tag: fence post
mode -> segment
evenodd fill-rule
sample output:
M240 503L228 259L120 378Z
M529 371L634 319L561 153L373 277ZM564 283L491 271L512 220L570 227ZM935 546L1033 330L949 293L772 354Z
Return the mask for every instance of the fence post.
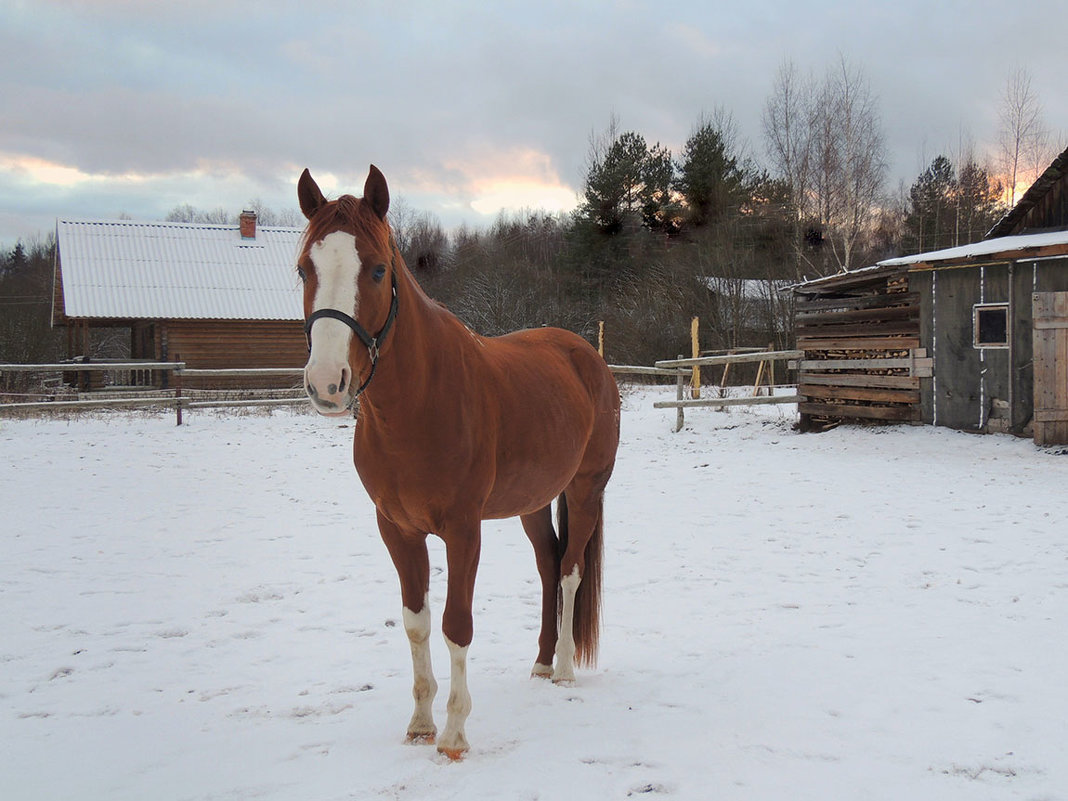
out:
M602 358L604 358L604 342L605 324L603 320L599 320L598 323L598 351Z
M699 333L699 318L695 316L691 322L691 343L692 357L695 359L700 358ZM700 367L696 365L692 368L691 384L692 388L691 396L695 399L700 399L700 388L701 382L700 371Z
M182 366L180 362L180 354L175 356L178 363L174 371L175 385L176 417L176 425L180 427L183 423L182 406Z
M677 400L681 402L684 398L684 388L685 384L684 377L684 370L678 367L677 374ZM684 424L684 408L679 404L677 411L676 425L674 430L676 433L682 429ZM683 358L682 354L679 354L678 359Z

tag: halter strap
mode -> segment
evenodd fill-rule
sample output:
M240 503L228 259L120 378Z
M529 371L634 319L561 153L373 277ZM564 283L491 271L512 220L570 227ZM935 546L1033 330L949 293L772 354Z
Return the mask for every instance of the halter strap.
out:
M337 320L347 325L368 350L371 363L371 371L351 398L353 403L367 387L375 374L382 344L394 324L398 311L398 298L395 263L391 275L392 298L387 319L378 333L372 336L360 323L347 313L333 308L325 308L314 311L307 319L304 326L309 352L311 351L311 329L314 322L319 319L328 318Z

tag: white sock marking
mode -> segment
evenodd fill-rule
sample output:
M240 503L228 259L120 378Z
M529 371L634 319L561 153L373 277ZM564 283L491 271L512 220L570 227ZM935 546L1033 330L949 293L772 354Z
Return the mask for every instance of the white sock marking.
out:
M581 578L577 564L570 574L561 579L562 598L560 628L557 641L556 654L556 663L552 678L553 682L574 682L575 678L574 669L575 643L573 630L575 599Z
M466 663L468 650L467 646L461 647L454 643L446 635L445 640L449 649L451 662L450 681L450 693L447 705L448 716L445 729L439 740L438 746L439 750L458 752L468 751L469 746L465 735L464 726L472 707L472 702L467 683Z
M432 705L438 686L433 674L429 641L431 622L429 599L425 598L422 611L416 613L406 608L403 609L403 623L410 642L414 673L413 692L415 707L408 729L408 736L424 736L436 734L436 728L433 721Z

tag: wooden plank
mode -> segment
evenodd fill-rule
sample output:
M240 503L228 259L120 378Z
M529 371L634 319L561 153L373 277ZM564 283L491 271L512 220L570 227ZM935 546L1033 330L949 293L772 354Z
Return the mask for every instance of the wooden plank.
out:
M659 360L655 362L655 367L662 369L673 369L681 367L690 367L725 364L752 363L774 359L779 360L802 359L805 355L804 351L796 350L787 351L768 351L752 353L669 360Z
M797 367L803 372L821 372L829 370L874 370L897 369L929 368L933 367L933 360L929 358L897 357L899 358L847 359L819 360L800 360Z
M853 418L889 421L918 421L920 417L919 409L909 406L885 407L842 404L829 404L802 402L799 406L799 412L808 415L840 419L845 418Z
M849 322L865 322L917 318L921 309L917 305L882 308L854 309L843 311L825 311L797 313L794 320L800 325L830 325Z
M884 375L833 373L804 373L802 379L805 384L814 385L882 388L899 389L918 389L920 385L920 379L914 376L900 375Z
M79 362L40 364L0 364L0 372L33 372L37 371L58 372L103 371L146 370L175 370L183 364L175 362L111 362L98 361L94 362Z
M799 335L797 339L798 348L806 351L825 350L911 350L919 347L920 341L918 336L912 337L827 338L815 337L807 337Z
M888 285L890 280L899 277L905 273L908 268L902 267L898 270L893 272L889 271L874 272L869 275L856 275L842 274L822 285L817 284L804 288L796 288L794 293L812 296L818 296L831 294L840 295L851 292L858 292L878 286L884 287Z
M183 368L174 372L180 373L185 377L251 377L274 376L300 376L304 373L304 368Z
M1041 319L1036 318L1034 321L1034 327L1036 330L1057 329L1061 329L1068 328L1068 317L1059 318L1057 317L1048 317Z
M1049 423L1064 422L1068 422L1068 408L1058 409L1045 408L1034 410L1034 420L1037 422Z
M633 375L652 376L675 377L679 370L642 366L620 365L609 365L610 371L617 375ZM687 376L690 374L690 370L684 369L680 371Z
M796 311L806 313L812 311L826 310L842 308L875 308L900 305L915 305L920 303L920 297L919 293L901 292L899 293L885 293L855 297L813 300L797 299L795 305Z
M849 400L864 401L876 403L896 403L915 404L920 402L920 390L902 389L848 387L824 385L800 384L798 394L810 399Z
M798 395L785 396L732 398L682 400L654 402L653 407L656 409L743 406L783 404L797 403L804 399Z
M796 336L801 337L863 337L919 334L919 325L918 320L896 322L834 325L822 326L810 326L800 325L796 327Z

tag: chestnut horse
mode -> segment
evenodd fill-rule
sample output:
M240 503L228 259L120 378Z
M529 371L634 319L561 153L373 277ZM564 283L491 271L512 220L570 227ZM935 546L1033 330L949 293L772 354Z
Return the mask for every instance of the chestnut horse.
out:
M472 638L472 601L480 550L482 520L518 516L533 547L542 585L541 631L533 675L573 683L575 663L592 664L596 657L600 612L603 494L613 468L618 443L620 399L616 383L604 360L583 338L563 330L545 327L487 339L476 334L423 292L401 257L388 224L389 193L384 175L372 165L360 200L347 194L328 202L306 169L298 181L299 204L308 221L298 260L310 352L304 384L314 409L324 415L345 415L358 408L353 448L356 471L376 508L379 531L399 575L404 625L412 649L415 709L406 733L409 742L434 743L437 735L431 708L437 688L430 660L429 562L426 539L431 532L445 542L448 579L442 629L452 660L446 726L437 741L438 751L458 760L469 748L464 728L472 704L466 681L466 657ZM559 537L554 529L549 504L557 497Z

